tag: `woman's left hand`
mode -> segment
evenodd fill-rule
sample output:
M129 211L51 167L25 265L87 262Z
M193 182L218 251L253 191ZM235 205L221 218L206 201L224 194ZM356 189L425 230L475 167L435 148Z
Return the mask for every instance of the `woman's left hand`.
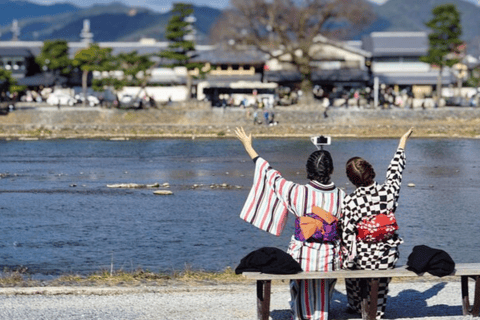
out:
M252 138L251 134L247 135L242 127L238 128L238 126L235 130L238 139L240 140L244 147L246 151L252 159L256 158L258 155L254 149L253 150L252 142Z
M251 134L247 135L243 128L243 127L238 128L238 126L235 130L235 132L237 136L237 138L241 141L245 148L247 148L247 146L252 146L252 138Z

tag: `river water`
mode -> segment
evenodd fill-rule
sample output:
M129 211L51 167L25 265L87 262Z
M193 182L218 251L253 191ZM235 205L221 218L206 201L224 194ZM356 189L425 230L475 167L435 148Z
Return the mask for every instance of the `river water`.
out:
M286 250L293 228L294 219L290 216L287 228L279 238L248 225L238 217L253 179L253 164L237 140L172 139L168 140L135 140L125 141L79 140L0 141L0 218L0 268L16 269L24 266L34 275L54 275L73 272L83 274L112 268L129 271L141 268L156 271L182 270L187 266L196 269L219 271L228 266L235 267L243 256L262 246L275 246ZM407 148L407 162L397 215L401 235L405 241L401 248L400 264L404 264L413 246L423 244L446 250L458 262L478 262L480 242L478 232L480 225L480 140L410 139ZM334 182L348 192L354 191L344 175L344 164L352 156L362 156L372 163L377 173L377 181L383 182L386 169L396 149L397 139L335 139L327 149L333 154L335 165ZM304 165L308 155L316 149L307 139L259 139L254 141L255 149L288 179L306 184ZM169 182L173 196L155 196L152 189L108 189L106 184L127 183L151 184ZM233 188L211 188L225 183ZM412 182L416 187L407 187Z

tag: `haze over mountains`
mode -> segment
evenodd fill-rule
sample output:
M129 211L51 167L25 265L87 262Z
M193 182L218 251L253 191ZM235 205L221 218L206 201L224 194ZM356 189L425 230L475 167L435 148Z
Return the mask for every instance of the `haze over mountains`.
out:
M20 27L20 40L37 40L56 39L61 38L70 41L80 41L80 32L83 26L83 19L89 19L95 41L137 41L143 37L164 40L165 28L170 17L170 12L162 13L145 8L131 7L119 2L114 2L107 5L96 5L86 8L79 7L69 3L60 3L47 6L26 1L0 0L0 20L2 24L0 28L0 41L10 40L12 37L11 26L13 19L17 19ZM431 11L433 7L446 3L454 3L461 13L463 32L462 38L467 42L469 53L479 56L480 52L480 7L477 0L390 0L380 5L373 3L384 0L370 0L377 17L376 21L365 30L360 30L353 38L360 39L362 35L375 31L429 31L425 24L431 17ZM196 21L197 34L200 42L206 42L210 28L222 11L216 8L194 6Z

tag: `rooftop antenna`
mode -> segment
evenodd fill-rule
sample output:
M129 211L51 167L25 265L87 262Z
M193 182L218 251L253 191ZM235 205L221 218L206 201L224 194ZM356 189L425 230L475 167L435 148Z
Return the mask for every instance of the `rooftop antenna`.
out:
M83 24L83 29L81 30L80 37L82 38L82 42L83 42L88 45L93 42L93 33L91 33L90 26L90 20L88 19L84 19Z
M18 20L16 19L14 19L12 23L11 32L12 30L12 41L18 41L19 39L20 32L20 28L18 24Z

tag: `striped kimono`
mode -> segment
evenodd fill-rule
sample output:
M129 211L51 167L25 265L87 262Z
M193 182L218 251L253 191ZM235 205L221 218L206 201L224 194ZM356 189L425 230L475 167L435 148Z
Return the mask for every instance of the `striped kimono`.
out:
M318 206L330 212L336 217L340 218L340 207L345 194L332 183L328 185L323 185L315 181L311 181L306 185L301 185L285 180L278 171L271 168L268 162L259 157L255 159L256 164L253 185L240 215L242 219L263 230L278 236L284 229L287 219L288 211L297 217L303 216L312 211L312 206ZM290 282L291 296L291 307L295 319L328 319L329 304L336 280L295 280ZM304 271L330 271L339 269L338 261L339 241L325 243L297 241L293 235L287 252L299 263Z

